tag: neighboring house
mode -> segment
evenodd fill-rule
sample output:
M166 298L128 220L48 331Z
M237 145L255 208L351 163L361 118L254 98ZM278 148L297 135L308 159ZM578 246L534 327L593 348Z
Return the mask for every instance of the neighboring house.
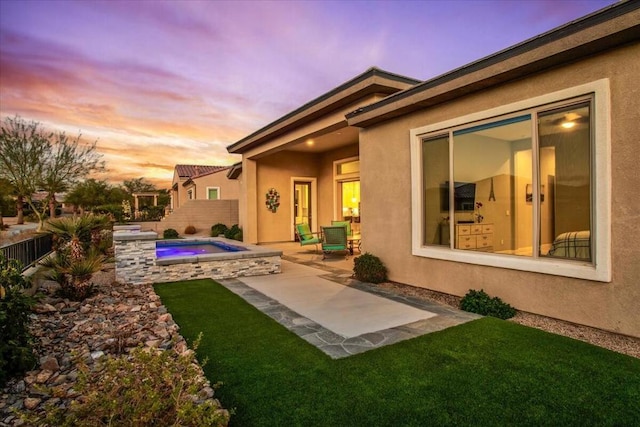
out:
M175 166L171 190L171 209L174 210L180 207L189 200L235 200L239 198L239 181L227 178L227 174L232 167L228 166L192 165L185 165L179 164Z
M243 154L240 217L245 239L252 243L293 240L293 224L308 221L313 228L350 215L361 217L362 249L380 257L389 269L391 280L461 296L471 289L483 289L522 310L640 337L640 227L639 220L640 104L640 2L621 2L517 45L423 83L373 69L228 147L228 152ZM265 208L265 195L271 187L279 192L281 205L275 213Z

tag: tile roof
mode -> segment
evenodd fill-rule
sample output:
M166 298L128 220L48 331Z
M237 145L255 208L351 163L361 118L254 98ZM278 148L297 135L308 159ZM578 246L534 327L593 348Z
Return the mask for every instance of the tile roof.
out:
M228 169L230 166L223 166L201 165L191 165L177 164L175 168L179 177L184 178L192 178L213 173Z

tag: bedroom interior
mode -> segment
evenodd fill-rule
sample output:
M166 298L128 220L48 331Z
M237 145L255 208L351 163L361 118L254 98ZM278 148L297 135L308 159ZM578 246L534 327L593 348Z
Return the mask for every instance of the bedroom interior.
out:
M591 167L590 104L588 100L535 114L522 114L452 131L448 134L423 140L425 208L425 244L447 246L452 248L531 257L559 257L591 262ZM454 161L448 160L451 151ZM450 151L450 137L453 147Z

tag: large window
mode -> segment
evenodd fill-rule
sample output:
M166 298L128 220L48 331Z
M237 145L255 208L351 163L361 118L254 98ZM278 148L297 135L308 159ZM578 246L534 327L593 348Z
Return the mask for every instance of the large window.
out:
M595 179L597 169L601 175L608 169L608 149L596 151L597 144L608 144L608 132L597 132L596 105L601 99L594 91L560 100L560 93L536 100L547 101L536 106L535 100L515 106L511 112L505 107L412 131L414 254L431 257L600 280L609 280L608 185ZM608 121L600 119L600 124L606 128Z

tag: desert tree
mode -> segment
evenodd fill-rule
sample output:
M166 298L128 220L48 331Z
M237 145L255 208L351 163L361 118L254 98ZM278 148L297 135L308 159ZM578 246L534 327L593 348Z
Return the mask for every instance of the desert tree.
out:
M6 118L0 129L0 178L6 179L16 192L17 224L23 224L23 206L25 201L32 206L31 196L37 189L37 185L41 178L43 161L50 149L50 140L54 134L45 132L38 122L33 121L27 122L17 116L13 118Z
M38 218L40 231L42 229L47 208L55 217L55 193L65 191L90 173L104 170L104 163L100 160L101 156L96 150L96 142L89 144L81 143L81 133L75 138L70 138L63 132L51 132L44 130L40 123L33 121L28 122L17 116L13 118L6 118L2 126L0 136L0 177L6 178L14 187L18 195L17 207L19 220L23 201L29 205ZM32 195L39 190L44 190L47 194L46 202L37 207Z
M63 132L56 132L53 136L53 140L47 157L44 162L40 185L48 194L50 217L55 218L56 193L68 191L71 187L90 174L94 172L104 171L104 164L101 160L101 156L96 150L97 141L87 145L81 143L81 134L74 138L70 138Z

